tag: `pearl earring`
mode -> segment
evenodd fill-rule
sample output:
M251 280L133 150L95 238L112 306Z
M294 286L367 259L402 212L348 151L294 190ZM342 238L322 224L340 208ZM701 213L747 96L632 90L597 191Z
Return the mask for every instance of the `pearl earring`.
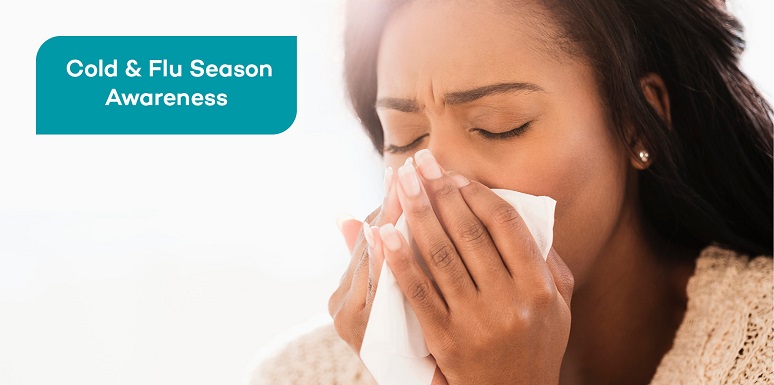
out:
M639 153L640 161L641 159L642 163L647 163L649 159L649 153L645 150L641 150Z

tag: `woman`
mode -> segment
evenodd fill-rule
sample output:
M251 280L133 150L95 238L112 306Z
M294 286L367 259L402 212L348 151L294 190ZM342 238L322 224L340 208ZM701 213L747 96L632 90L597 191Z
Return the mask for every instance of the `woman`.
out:
M417 314L438 367L434 384L688 384L771 383L772 374L772 109L737 66L743 47L741 27L722 5L710 0L493 1L352 1L349 8L345 47L347 85L353 108L385 162L387 191L384 203L364 223L364 237L358 236L360 222L350 221L340 224L354 257L329 305L334 324L300 338L256 372L255 383L373 384L357 357L382 261L386 260ZM554 248L544 263L518 215L488 189L503 188L556 199ZM403 210L437 286L435 290L392 225Z

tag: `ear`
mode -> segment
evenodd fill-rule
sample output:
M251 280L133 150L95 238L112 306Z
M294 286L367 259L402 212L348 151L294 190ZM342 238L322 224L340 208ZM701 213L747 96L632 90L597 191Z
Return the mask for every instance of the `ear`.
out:
M671 129L671 116L669 96L665 83L660 75L651 72L640 78L641 89L645 98L651 106L659 115L666 124L669 129ZM641 140L637 139L633 144L636 156L631 161L632 166L639 170L643 170L650 166L651 162L648 152Z
M669 94L665 84L661 76L651 72L640 78L640 83L642 91L646 99L654 110L656 111L665 122L671 129L671 118Z

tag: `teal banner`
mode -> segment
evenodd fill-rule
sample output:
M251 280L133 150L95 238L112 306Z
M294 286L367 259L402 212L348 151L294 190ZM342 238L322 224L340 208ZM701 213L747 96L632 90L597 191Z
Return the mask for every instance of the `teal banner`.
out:
M71 37L53 37L40 46L36 60L36 134L278 134L288 129L295 120L297 109L297 38L293 36L159 36L105 36Z

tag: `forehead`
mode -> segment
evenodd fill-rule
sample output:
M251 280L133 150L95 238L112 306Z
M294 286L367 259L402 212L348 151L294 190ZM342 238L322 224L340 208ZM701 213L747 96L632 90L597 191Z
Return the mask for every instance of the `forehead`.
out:
M391 15L382 35L377 63L378 97L408 97L421 99L422 95L440 98L443 93L507 81L523 81L552 83L552 77L562 66L562 54L550 36L556 35L546 12L534 4L511 4L506 6L496 1L438 1L416 0L402 6Z

